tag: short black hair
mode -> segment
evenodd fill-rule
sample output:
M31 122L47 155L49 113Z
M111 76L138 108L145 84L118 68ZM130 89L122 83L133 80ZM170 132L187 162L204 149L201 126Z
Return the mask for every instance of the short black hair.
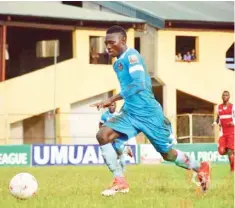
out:
M223 94L226 93L228 93L230 95L229 91L225 90L224 89Z
M123 37L127 38L127 35L125 29L123 27L116 25L113 26L109 28L108 29L106 33L107 34L117 33L121 33L123 36Z

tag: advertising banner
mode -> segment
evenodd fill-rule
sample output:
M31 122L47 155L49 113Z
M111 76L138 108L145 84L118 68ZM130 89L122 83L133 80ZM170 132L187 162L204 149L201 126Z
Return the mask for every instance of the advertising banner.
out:
M54 166L63 165L95 165L104 164L104 161L100 150L99 145L33 145L32 148L32 165L35 166L49 166L56 165ZM134 155L133 159L126 155L126 162L130 164L135 164L136 162L136 146L134 145L129 145L132 149Z
M160 164L163 160L161 155L159 154L161 153L156 152L156 150L154 148L151 144L141 144L140 147L140 163L143 164Z
M0 146L0 166L30 166L31 164L31 146L29 145L7 145L5 146Z
M175 145L175 149L178 149L185 152L190 156L194 158L199 161L208 161L214 163L229 163L227 155L223 155L223 156L218 153L218 145L214 143L201 143L199 144L179 144Z
M199 161L208 161L210 162L219 164L220 163L228 163L228 158L225 154L224 156L220 155L219 154L217 150L217 144L211 143L212 144L206 143L202 143L200 144L178 144L174 146L174 149L176 149L180 150L184 152L193 158L194 158ZM151 144L142 144L144 145L140 145L140 163L143 164L160 164L161 162L165 163L169 163L164 161L163 160L161 156L158 152L157 153Z

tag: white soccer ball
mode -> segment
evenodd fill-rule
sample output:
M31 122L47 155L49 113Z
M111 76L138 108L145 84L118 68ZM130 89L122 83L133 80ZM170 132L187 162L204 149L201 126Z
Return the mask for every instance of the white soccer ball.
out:
M9 187L9 189L12 195L15 197L19 199L27 199L35 195L38 189L38 184L36 179L35 178L35 177L28 173L20 173L16 175L15 175L10 182Z

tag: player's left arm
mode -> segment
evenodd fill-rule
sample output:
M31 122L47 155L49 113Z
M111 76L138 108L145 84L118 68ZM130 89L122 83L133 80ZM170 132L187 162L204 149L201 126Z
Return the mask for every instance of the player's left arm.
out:
M231 126L234 126L235 124L235 109L233 104L232 111L232 121L227 123L229 124L227 125Z
M235 109L233 104L232 111L232 120L229 124L229 125L234 126L235 124Z
M234 104L232 108L232 113L233 125L235 125L235 109Z

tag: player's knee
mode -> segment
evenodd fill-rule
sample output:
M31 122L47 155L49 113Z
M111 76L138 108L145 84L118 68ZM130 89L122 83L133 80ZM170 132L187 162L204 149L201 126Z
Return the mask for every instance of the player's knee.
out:
M168 161L168 154L166 153L161 153L162 158L166 161Z
M229 155L229 159L234 159L234 153L233 153Z
M218 151L220 155L225 155L227 153L225 148L223 147L218 147Z
M175 161L175 160L177 157L177 152L175 150L171 150L165 153L161 153L161 155L165 161Z
M116 137L117 139L117 137L114 131L111 129L104 127L102 127L98 132L96 135L96 137L100 145L105 145L105 144L113 142Z
M230 156L234 157L234 150L230 149L227 149L227 154Z
M107 132L103 131L105 130L100 129L96 135L96 137L100 145L103 145L109 143L108 139L108 135Z

